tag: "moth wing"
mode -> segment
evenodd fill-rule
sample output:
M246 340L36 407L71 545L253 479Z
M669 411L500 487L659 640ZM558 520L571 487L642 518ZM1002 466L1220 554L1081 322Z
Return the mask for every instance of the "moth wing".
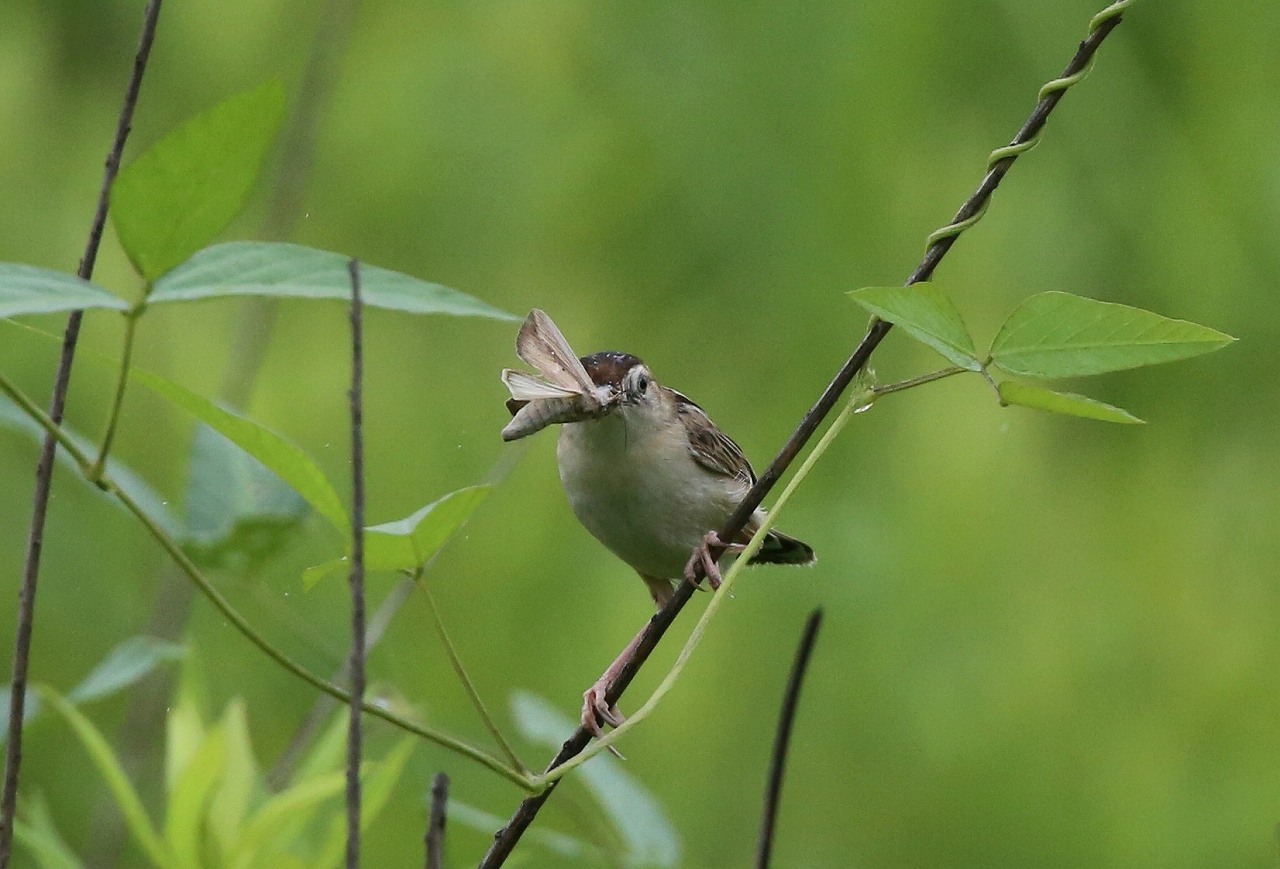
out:
M529 401L538 399L565 398L581 394L578 390L564 387L520 371L509 369L503 369L501 376L502 382L507 386L513 399L520 401Z
M595 385L582 364L558 328L544 311L534 308L522 325L517 337L516 348L517 355L555 385L578 392L593 392Z

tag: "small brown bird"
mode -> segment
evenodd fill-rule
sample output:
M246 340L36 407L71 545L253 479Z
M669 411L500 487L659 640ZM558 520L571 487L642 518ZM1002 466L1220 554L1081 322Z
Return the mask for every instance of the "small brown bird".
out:
M716 535L756 480L753 470L739 446L710 420L706 413L686 396L657 382L648 366L634 355L606 350L578 359L548 315L536 309L528 316L517 338L517 355L544 375L546 381L507 369L502 376L514 396L507 404L514 418L503 432L504 439L515 440L556 422L562 425L557 451L560 479L573 513L589 532L640 575L659 609L673 596L673 583L684 575L692 578L695 565L701 560L712 587L719 587L719 571L709 554L709 545L739 552L759 527L765 513L758 509L736 540L722 543ZM617 710L606 706L603 693L638 640L638 636L584 695L583 723L599 735L596 715L615 725L622 720ZM811 546L772 529L750 563L811 564L816 560Z

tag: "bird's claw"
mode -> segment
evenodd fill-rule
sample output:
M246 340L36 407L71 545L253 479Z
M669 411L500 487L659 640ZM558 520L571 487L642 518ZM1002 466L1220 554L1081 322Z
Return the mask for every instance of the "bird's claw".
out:
M692 554L685 568L685 578L695 585L699 585L697 569L701 568L712 590L718 590L722 583L723 578L718 565L718 555L713 557L712 550L718 550L719 554L741 552L745 547L740 544L731 544L723 542L716 531L709 531Z
M602 721L612 727L618 727L626 720L624 715L613 705L608 704L606 700L607 682L603 679L592 685L584 694L581 718L581 723L595 738L602 739L605 734L600 722ZM608 746L609 751L620 759L626 759L614 746Z

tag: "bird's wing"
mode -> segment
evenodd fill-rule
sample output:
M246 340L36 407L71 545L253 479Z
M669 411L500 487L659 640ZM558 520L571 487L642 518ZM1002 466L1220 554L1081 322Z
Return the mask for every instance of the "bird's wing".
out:
M749 485L754 484L756 479L749 462L738 444L716 426L699 406L682 394L672 390L676 400L677 417L684 426L688 441L688 448L692 457L698 464L714 473L740 480Z

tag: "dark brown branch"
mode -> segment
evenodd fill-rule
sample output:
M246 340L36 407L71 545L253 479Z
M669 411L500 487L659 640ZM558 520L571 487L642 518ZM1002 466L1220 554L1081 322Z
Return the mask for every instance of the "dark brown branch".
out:
M361 285L358 260L352 259L349 263L352 297L350 316L352 351L352 383L350 391L351 437L353 486L352 505L352 567L350 577L352 609L352 642L350 658L351 682L351 695L346 778L346 801L348 832L346 854L346 867L353 869L359 866L361 801L360 768L362 753L362 710L366 685L365 660L364 523L365 499L363 427L363 342Z
M444 843L449 784L449 777L443 772L439 772L433 779L428 825L425 837L425 869L443 869Z
M0 869L8 866L11 856L14 819L22 754L22 731L34 620L34 610L56 444L52 435L45 435L36 469L32 515L18 609L11 683L9 731L2 793L0 797ZM143 26L112 145L105 162L103 180L86 246L77 274L87 281L92 276L107 216L111 191L130 130L142 80L156 31L161 0L150 0L144 14ZM62 421L82 316L82 311L74 311L68 317L48 413L55 424Z
M738 507L736 512L718 533L721 540L733 540L835 406L846 389L893 326L884 320L873 320L865 336ZM606 693L606 704L615 704L693 593L693 584L684 579L667 605L651 619L643 638ZM506 826L496 833L493 844L480 865L488 869L502 865L554 789L554 783L544 793L524 799ZM974 193L960 208L953 223L969 219L982 210L1019 155L1014 153L993 164ZM1086 69L1101 44L1122 19L1118 14L1100 23L1080 45L1061 77L1070 77ZM1012 145L1024 144L1037 136L1065 91L1060 90L1044 95L1012 141ZM957 235L948 235L930 244L921 262L906 281L906 286L928 280L956 240ZM564 744L547 769L554 768L580 753L590 741L590 732L580 727Z
M787 683L772 754L769 775L765 793L764 808L757 854L757 869L768 869L772 850L773 838L792 726L797 708L799 695L824 612L819 606L808 617Z

